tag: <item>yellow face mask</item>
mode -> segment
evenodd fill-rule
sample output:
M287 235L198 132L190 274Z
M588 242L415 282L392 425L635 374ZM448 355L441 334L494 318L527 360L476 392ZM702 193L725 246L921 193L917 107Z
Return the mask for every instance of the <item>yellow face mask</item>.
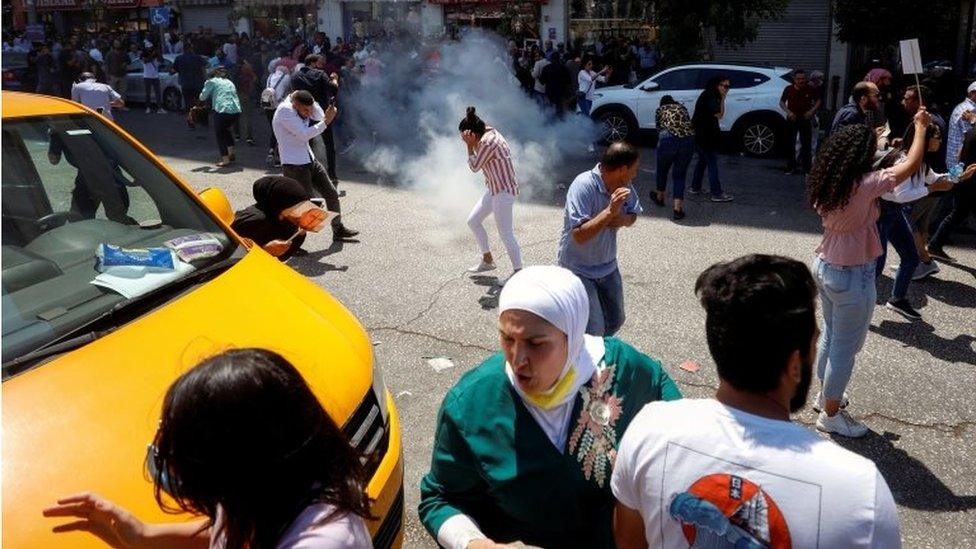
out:
M570 368L567 373L551 390L544 394L532 395L534 394L524 393L525 397L536 406L544 410L548 410L558 405L572 388L574 385L574 380L576 376L576 372L575 368Z

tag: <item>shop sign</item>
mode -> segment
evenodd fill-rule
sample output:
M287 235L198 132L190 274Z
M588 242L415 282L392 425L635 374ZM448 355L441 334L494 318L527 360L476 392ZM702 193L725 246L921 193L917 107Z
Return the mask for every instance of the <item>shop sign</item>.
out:
M38 10L48 10L71 9L82 9L85 0L35 0L35 8Z

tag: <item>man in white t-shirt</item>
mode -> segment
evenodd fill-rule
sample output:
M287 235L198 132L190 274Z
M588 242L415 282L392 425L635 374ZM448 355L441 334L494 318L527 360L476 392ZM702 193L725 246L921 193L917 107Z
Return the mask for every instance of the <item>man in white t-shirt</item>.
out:
M109 119L113 120L112 108L122 108L124 103L120 94L107 84L97 82L95 75L86 71L80 75L79 81L72 86L71 93L72 100L82 104L100 113Z
M714 399L649 403L632 421L619 446L611 486L618 501L613 524L618 549L707 547L712 548L901 548L899 525L892 494L874 463L791 421L790 414L804 407L810 386L818 333L815 316L817 288L806 265L785 257L753 255L710 267L698 277L695 290L706 311L707 341L721 381Z

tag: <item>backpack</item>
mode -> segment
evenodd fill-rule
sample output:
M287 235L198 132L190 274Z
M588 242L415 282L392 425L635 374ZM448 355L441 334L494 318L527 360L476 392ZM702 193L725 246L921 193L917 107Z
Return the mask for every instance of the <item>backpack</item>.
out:
M281 75L274 86L265 88L261 93L260 98L260 103L261 107L267 110L272 110L276 108L278 104L278 90L284 80L284 74L280 73Z

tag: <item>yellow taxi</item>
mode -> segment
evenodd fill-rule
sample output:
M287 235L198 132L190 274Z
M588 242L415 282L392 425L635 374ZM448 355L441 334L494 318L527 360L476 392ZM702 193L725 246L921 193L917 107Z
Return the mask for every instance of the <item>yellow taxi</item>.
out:
M81 491L96 491L148 521L182 521L188 517L163 514L157 507L144 465L147 444L153 439L166 387L179 375L205 357L233 347L259 347L276 351L296 365L324 406L364 456L371 475L367 493L375 500L370 531L376 548L402 546L403 476L398 416L391 396L384 386L367 334L354 316L333 297L229 228L233 213L224 194L213 188L197 194L145 147L106 118L75 103L52 97L2 92L2 464L2 546L12 548L102 546L98 537L85 532L52 533L57 521L40 514L60 496ZM217 255L187 262L178 271L128 280L105 279L95 267L96 249L103 243L129 248L155 247L180 236L211 234L219 243Z

